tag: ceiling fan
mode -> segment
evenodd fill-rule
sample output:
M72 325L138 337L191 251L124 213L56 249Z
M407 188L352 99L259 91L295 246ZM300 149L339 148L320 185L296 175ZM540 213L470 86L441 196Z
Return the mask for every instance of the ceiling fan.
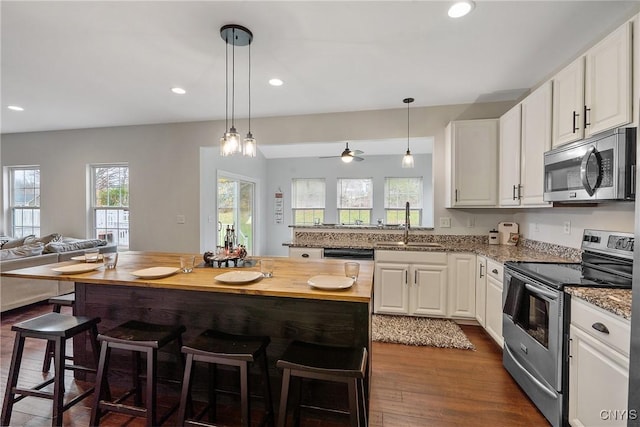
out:
M338 156L324 156L319 158L335 158L340 157L344 163L349 163L354 160L357 161L362 161L365 159L358 155L365 153L360 150L353 150L349 149L347 141L345 150Z

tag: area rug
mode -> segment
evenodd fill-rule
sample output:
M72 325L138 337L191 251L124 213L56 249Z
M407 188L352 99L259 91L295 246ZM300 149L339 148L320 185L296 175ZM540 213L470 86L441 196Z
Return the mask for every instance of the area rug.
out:
M418 346L430 346L444 348L450 348L475 350L474 346L468 339L462 330L455 322L448 320L419 317L400 316L382 315L374 314L372 320L372 337L373 341L411 345Z

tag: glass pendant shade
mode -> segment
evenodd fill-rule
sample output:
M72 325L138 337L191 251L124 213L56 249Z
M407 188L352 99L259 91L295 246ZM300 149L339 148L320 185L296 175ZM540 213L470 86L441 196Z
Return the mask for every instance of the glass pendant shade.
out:
M412 155L408 149L402 161L402 168L413 168L414 166L414 159Z
M255 139L251 133L252 132L249 132L243 142L243 155L249 157L256 157L257 148L257 144Z
M224 136L221 140L221 156L228 156L243 152L242 151L242 148L240 136L233 126Z

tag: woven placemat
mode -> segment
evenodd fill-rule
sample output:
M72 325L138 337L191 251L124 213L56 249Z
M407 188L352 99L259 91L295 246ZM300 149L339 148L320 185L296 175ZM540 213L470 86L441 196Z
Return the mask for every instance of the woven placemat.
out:
M455 322L449 320L420 317L399 316L374 314L372 320L372 339L375 341L420 346L431 346L436 347L475 350L474 346Z

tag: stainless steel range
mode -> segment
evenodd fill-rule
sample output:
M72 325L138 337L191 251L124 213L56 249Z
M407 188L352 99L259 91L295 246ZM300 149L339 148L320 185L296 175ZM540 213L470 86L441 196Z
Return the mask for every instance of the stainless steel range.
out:
M634 244L633 233L585 230L582 242L582 263L505 262L503 297L503 332L504 340L503 365L547 419L553 427L567 425L568 382L567 360L569 326L569 296L563 292L564 286L617 287L631 288Z

